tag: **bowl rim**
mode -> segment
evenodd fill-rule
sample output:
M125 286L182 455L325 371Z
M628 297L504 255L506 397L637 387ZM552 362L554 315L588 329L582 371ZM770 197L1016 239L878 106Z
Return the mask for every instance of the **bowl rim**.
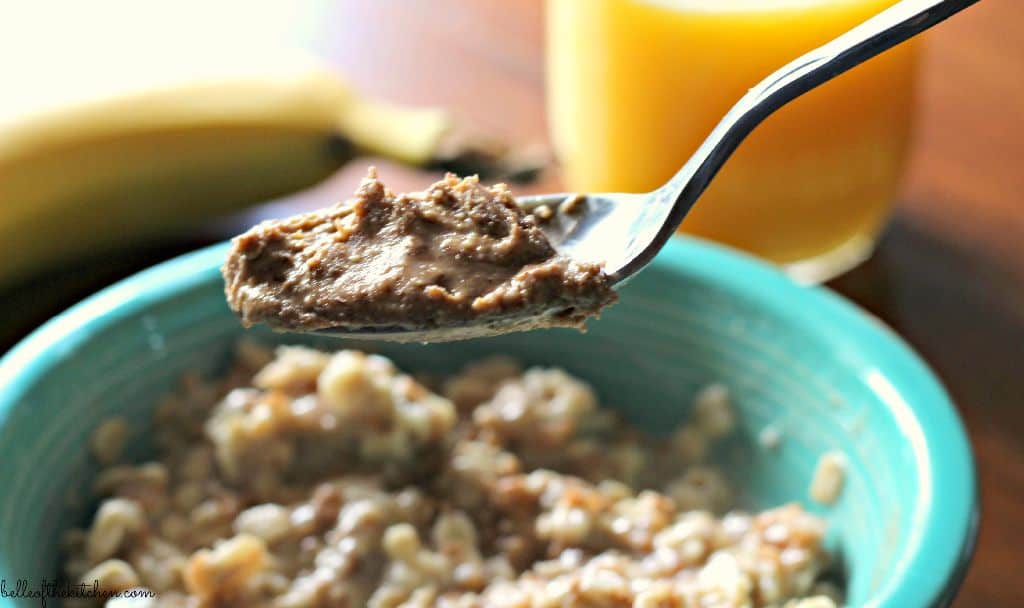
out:
M799 285L776 269L746 254L696 238L673 238L653 263L757 301L775 314L799 323L830 327L830 336L851 343L877 363L875 374L866 379L893 412L898 424L910 443L921 484L927 490L914 507L917 524L890 576L867 605L893 607L949 605L967 572L976 545L980 512L974 459L963 423L941 382L908 344L882 321L824 287ZM74 356L78 346L102 333L105 328L154 304L220 280L220 268L228 243L220 243L171 259L113 284L62 312L31 333L0 359L0 426L5 425L24 394L53 367ZM0 576L8 576L6 560L0 555Z

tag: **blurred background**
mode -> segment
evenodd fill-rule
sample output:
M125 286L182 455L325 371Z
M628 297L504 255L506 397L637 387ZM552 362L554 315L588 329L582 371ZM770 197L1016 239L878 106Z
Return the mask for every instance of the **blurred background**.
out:
M523 181L515 190L524 194L565 190L642 190L656 186L679 166L732 102L771 70L889 4L892 0L678 0L645 4L612 0L377 0L312 0L301 2L78 2L0 3L0 349L5 350L40 323L97 289L153 263L236 234L255 221L323 206L348 196L371 163L394 190L421 189L448 168ZM948 385L968 424L980 468L984 514L980 548L957 605L1012 606L1024 604L1024 592L1013 582L1024 535L1017 519L1024 504L1024 415L1019 413L1024 391L1024 95L1024 4L1014 0L984 0L908 47L895 49L768 120L736 154L683 228L779 263L802 281L822 281L882 318L922 352Z

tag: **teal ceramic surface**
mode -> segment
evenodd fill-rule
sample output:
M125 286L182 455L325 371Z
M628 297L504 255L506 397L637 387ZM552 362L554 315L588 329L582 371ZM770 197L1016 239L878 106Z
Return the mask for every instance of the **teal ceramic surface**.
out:
M87 438L99 420L119 413L130 419L132 458L145 458L151 409L186 370L214 374L226 364L232 344L244 333L268 342L315 342L327 348L362 346L392 356L404 368L448 372L486 353L509 353L531 364L558 364L594 384L604 402L650 430L668 430L686 416L692 394L709 381L721 381L731 388L742 422L736 439L718 456L744 491L742 501L752 509L798 500L828 519L830 547L838 553L847 579L848 604L909 608L946 604L962 577L976 534L977 506L972 456L963 428L943 388L910 349L884 326L824 289L796 286L774 270L740 255L693 240L675 240L648 268L623 289L621 301L583 334L569 330L540 331L460 344L397 346L347 343L243 330L225 305L218 268L225 250L221 245L170 261L113 286L53 319L0 361L0 576L10 590L16 579L27 579L30 588L57 575L59 531L89 515L88 485L97 467L86 451ZM829 450L841 450L850 461L845 487L836 505L826 508L809 503L806 490L818 457ZM776 449L761 447L756 437L769 424L782 433ZM39 599L0 599L0 606L40 606Z

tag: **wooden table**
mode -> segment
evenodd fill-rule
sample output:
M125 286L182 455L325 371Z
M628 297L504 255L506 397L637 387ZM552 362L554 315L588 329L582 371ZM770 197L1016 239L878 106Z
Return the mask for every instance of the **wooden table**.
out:
M1024 539L1024 305L1024 133L1024 3L1019 0L985 0L932 33L925 52L919 119L911 166L894 222L871 261L831 285L888 322L922 353L948 385L969 428L976 452L983 506L983 522L979 549L956 605L961 606L1024 606L1024 579L1018 571ZM331 58L362 90L397 101L444 105L483 128L521 143L544 142L541 0L346 0L317 3L303 19L302 40ZM326 184L283 203L267 205L211 230L183 235L179 242L119 257L117 262L94 268L57 292L47 280L6 299L4 308L22 313L0 331L0 348L43 319L100 286L149 263L224 236L247 221L323 204L348 195L366 167L361 163L343 170ZM382 173L395 188L419 188L430 177L382 163ZM556 175L531 188L532 192L557 190Z

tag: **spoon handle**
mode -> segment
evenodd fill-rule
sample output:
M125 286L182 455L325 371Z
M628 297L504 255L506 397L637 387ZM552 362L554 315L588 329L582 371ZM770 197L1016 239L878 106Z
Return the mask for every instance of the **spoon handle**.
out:
M654 194L659 202L672 207L655 240L657 250L671 235L718 171L744 138L769 115L787 103L823 83L942 21L979 0L902 0L826 44L801 56L767 77L743 96L723 118L681 170Z

